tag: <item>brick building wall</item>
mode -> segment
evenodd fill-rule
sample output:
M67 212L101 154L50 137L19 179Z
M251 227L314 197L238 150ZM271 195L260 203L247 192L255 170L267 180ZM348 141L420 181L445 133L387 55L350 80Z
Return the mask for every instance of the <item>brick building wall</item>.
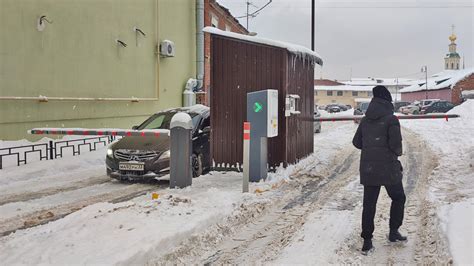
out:
M213 26L218 28L222 30L230 31L243 34L248 34L248 32L232 15L229 10L218 3L214 0L205 0L204 7L204 26ZM210 34L205 32L204 37L204 78L203 87L204 93L197 93L197 103L208 105L209 104L208 99L209 99L208 94L210 90L210 84L211 58L210 57L211 53Z
M407 101L412 102L418 100L422 100L427 98L430 99L436 99L445 100L451 102L455 104L460 104L462 101L461 96L461 92L467 90L474 90L474 74L471 74L463 80L457 83L453 88L454 89L447 88L436 90L429 90L426 97L426 91L421 91L405 93L402 93L401 96L402 101Z
M458 104L462 102L461 96L461 92L464 91L470 90L474 90L474 73L473 73L463 80L459 82L453 87L452 94L452 101L454 104Z

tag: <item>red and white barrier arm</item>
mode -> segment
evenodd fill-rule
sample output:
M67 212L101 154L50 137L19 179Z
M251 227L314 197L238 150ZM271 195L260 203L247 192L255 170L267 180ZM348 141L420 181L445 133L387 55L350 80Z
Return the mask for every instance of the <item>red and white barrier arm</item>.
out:
M423 119L446 119L447 122L449 118L457 118L460 116L456 114L427 114L425 115L396 115L399 120ZM344 116L324 117L314 118L313 121L326 122L345 121L349 121L360 120L365 116L359 115L355 115L353 116Z
M97 129L75 128L34 128L28 131L29 134L44 135L65 135L88 136L133 136L150 137L169 136L169 130L165 129L153 129L139 130L117 129Z
M249 158L250 150L250 133L251 127L250 122L244 122L243 129L243 191L244 193L249 191L249 166L250 162Z

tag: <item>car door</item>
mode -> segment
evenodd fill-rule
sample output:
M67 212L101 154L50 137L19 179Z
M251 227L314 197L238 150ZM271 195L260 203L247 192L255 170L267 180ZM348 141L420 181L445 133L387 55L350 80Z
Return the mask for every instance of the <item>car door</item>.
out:
M196 152L202 155L203 159L202 163L204 168L208 168L210 165L210 117L209 113L203 115L201 122L198 128L198 132L196 132L195 139L192 141L196 143L194 145Z

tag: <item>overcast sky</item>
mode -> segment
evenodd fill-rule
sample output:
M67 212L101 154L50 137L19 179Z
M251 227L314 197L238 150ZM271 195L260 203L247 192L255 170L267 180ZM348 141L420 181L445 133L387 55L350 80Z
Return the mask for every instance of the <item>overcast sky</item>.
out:
M316 50L324 59L324 67L316 69L316 77L344 80L350 79L352 70L352 77L392 77L419 78L424 76L420 73L421 66L427 65L429 74L434 74L444 69L444 56L448 52L449 36L452 30L451 25L455 25L455 32L458 37L457 43L458 53L465 58L465 67L473 67L474 61L474 0L463 1L443 0L421 1L414 0L396 1L379 0L365 1L316 0ZM311 0L273 0L271 4L256 17L249 20L249 30L257 32L260 37L270 38L299 44L310 48ZM218 0L218 2L227 7L235 17L246 15L246 0ZM269 0L252 0L251 12L264 5ZM246 27L246 19L241 17L240 22Z

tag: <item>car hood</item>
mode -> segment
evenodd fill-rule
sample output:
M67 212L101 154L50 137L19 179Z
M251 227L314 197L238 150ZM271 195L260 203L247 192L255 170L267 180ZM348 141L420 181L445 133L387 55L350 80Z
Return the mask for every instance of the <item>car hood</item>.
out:
M132 136L134 137L124 137L118 141L112 146L113 150L123 149L134 150L153 151L158 152L162 152L166 151L170 149L170 141L169 136L162 134L157 137L149 136L151 137Z

